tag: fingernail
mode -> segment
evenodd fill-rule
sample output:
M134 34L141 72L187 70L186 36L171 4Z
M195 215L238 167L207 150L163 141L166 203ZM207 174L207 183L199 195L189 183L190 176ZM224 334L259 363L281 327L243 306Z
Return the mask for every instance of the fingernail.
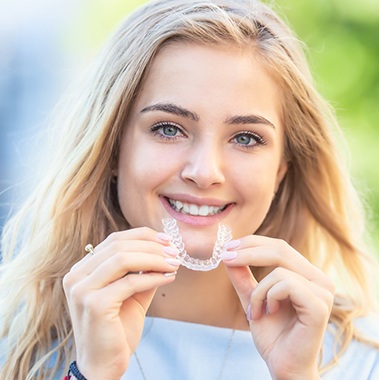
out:
M247 308L246 315L246 317L247 321L251 321L252 319L251 309L251 305L249 304Z
M162 232L158 232L157 235L159 239L167 242L171 241L171 236L167 234Z
M232 240L228 242L224 245L224 248L227 250L236 248L240 246L241 241L239 240Z
M175 266L179 266L181 264L180 260L173 258L167 258L163 259L166 260L164 261L170 265Z
M163 273L165 277L171 277L176 275L177 273L177 271L173 271L175 272L171 272Z
M238 253L234 251L226 251L221 254L221 259L226 261L235 259L237 257Z
M169 255L172 256L176 257L179 253L178 249L172 246L164 246L163 249L164 252Z

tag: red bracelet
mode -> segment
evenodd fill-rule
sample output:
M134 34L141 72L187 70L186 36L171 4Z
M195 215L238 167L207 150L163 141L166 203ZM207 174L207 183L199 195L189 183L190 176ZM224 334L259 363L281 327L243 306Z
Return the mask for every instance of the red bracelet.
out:
M70 380L71 378L71 376L64 376L62 380Z

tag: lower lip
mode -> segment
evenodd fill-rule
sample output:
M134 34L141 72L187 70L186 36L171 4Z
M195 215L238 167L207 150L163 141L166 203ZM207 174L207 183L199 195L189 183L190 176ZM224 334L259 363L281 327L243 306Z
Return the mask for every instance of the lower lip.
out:
M160 197L163 205L170 215L170 216L183 223L196 226L207 226L220 223L222 219L223 219L228 215L232 208L234 204L229 204L226 209L219 213L214 215L204 216L196 216L188 214L184 214L176 211L173 209L168 201L166 197Z

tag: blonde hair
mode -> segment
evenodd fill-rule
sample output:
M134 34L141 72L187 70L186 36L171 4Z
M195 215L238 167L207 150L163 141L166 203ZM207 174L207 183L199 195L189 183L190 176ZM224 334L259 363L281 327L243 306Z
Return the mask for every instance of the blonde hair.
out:
M1 336L6 337L8 356L0 377L16 379L49 379L66 368L75 355L71 322L62 286L62 278L85 253L83 248L88 241L97 244L113 231L128 227L119 209L112 177L112 169L117 159L120 137L130 110L154 57L165 44L179 42L210 44L230 44L252 48L277 77L284 93L283 106L286 140L285 152L289 168L266 218L258 233L285 239L317 266L336 277L337 281L344 286L334 305L331 319L339 328L336 340L342 353L353 338L364 340L353 327L353 318L368 314L374 303L373 286L369 279L369 259L363 246L364 217L362 207L351 184L342 160L336 153L335 134L339 130L333 113L316 91L300 44L289 29L270 8L255 0L198 0L189 2L184 0L163 0L149 3L135 11L120 27L109 42L75 104L75 110L58 126L63 132L45 179L17 214L8 223L3 232L0 288ZM54 354L58 355L52 366L48 362ZM354 292L343 292L347 283Z

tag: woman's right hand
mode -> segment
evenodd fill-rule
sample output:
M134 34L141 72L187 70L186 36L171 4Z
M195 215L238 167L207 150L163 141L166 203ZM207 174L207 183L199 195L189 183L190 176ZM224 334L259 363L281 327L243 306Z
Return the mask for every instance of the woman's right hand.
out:
M138 228L112 234L95 248L95 255L90 254L74 265L68 274L64 277L63 284L71 316L76 346L78 367L85 377L92 380L98 379L119 380L127 369L130 358L137 346L141 337L146 313L157 288L170 283L175 280L175 273L180 263L174 258L178 252L170 245L168 236L148 228Z

